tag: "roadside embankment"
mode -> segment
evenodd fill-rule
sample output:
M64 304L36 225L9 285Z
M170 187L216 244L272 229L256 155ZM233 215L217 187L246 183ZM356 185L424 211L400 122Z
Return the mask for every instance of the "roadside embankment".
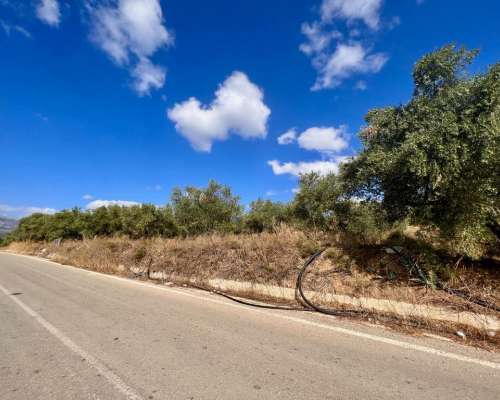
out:
M62 263L100 272L180 284L190 283L255 299L296 302L295 287L297 274L305 259L320 248L329 248L317 261L306 278L305 287L307 295L317 303L332 308L354 308L367 312L364 316L372 321L390 322L391 326L397 325L420 328L445 335L453 335L458 331L463 331L467 337L479 339L499 347L500 326L499 313L471 303L466 300L441 291L424 287L409 276L397 255L389 253L382 247L361 248L349 248L339 244L332 244L332 239L319 232L305 232L284 227L272 233L240 235L210 235L184 239L155 239L133 240L121 237L45 243L35 242L16 242L9 245L7 251L44 257ZM455 281L467 280L475 294L481 289L490 300L498 299L499 281L496 271L474 271L461 268Z

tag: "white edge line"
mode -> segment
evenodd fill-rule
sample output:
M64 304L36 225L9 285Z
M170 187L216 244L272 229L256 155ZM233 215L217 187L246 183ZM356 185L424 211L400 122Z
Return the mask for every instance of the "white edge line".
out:
M89 354L75 343L57 328L46 320L23 302L16 297L12 296L8 290L0 284L0 290L27 313L32 317L50 333L66 346L66 347L86 361L89 365L95 369L103 376L107 379L107 381L130 400L142 400L144 399L140 396L119 377L96 358Z
M245 309L256 313L268 315L270 314L278 318L324 329L351 336L357 337L406 349L416 351L455 360L479 365L481 366L500 370L500 363L484 360L474 358L444 351L429 347L371 334L361 332L345 328L333 326L303 319L283 314L275 313L241 305L201 296L191 293L173 288L130 279L114 275L107 274L67 265L63 265L59 263L38 257L13 253L6 253L17 256L22 256L30 258L63 268L69 267L73 269L107 278L119 280L130 284L134 284L165 291L172 292L185 296L241 309Z

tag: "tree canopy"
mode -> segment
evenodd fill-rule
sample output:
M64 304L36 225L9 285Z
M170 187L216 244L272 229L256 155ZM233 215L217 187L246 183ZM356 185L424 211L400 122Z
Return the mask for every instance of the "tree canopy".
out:
M466 69L478 52L448 45L422 58L415 66L413 74L415 88L413 96L407 104L372 110L366 115L367 127L359 134L364 146L360 154L343 168L342 176L350 194L360 197L380 200L390 219L395 220L409 218L412 223L422 226L437 229L442 237L452 242L457 251L478 258L484 251L486 246L498 243L499 220L500 146L500 64L493 65L486 72L471 76L467 76Z

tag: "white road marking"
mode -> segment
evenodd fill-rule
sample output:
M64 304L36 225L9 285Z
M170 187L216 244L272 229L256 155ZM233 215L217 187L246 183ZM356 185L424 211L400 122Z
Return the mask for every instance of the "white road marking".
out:
M118 376L97 359L81 348L68 337L27 305L16 297L11 295L9 291L0 284L0 290L25 311L29 315L31 316L41 325L68 348L87 362L92 367L98 371L111 384L129 400L144 400Z
M23 256L46 262L46 263L63 268L70 268L80 271L84 271L90 274L110 279L115 279L130 284L140 285L159 290L176 293L184 296L246 310L261 314L270 315L277 318L332 331L351 336L399 347L407 350L411 350L455 360L474 364L494 369L500 370L500 363L478 359L433 348L376 335L361 332L349 329L325 324L291 316L282 313L280 314L234 303L223 301L177 289L153 284L88 270L62 264L32 256L13 254L19 256Z

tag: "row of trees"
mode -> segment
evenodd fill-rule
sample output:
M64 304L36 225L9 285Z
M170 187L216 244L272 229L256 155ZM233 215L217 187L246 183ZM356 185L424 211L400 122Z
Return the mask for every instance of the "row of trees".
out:
M477 258L493 247L499 247L500 229L500 64L493 65L486 71L473 76L467 76L466 68L478 53L450 45L423 57L415 66L413 74L415 89L412 98L404 105L372 110L366 116L367 127L359 134L364 149L351 161L343 164L338 175L319 176L313 173L300 177L300 189L291 202L286 204L257 200L246 211L228 187L212 182L204 190L192 187L174 190L169 204L160 208L150 205L123 208L115 206L84 212L77 209L60 212L52 216L36 214L21 220L18 228L6 240L52 240L58 238L78 238L105 235L124 234L133 238L157 236L184 236L212 232L257 232L273 229L279 222L347 233L365 242L396 225L407 222L436 233L453 246L458 253Z
M270 231L280 224L285 223L302 227L312 227L325 230L338 228L350 230L355 213L363 209L373 211L373 215L382 215L379 206L374 209L374 204L360 203L345 201L340 206L340 200L333 197L339 195L330 184L338 179L333 175L322 177L313 173L302 177L300 185L301 189L293 201L285 204L260 199L251 203L249 209L245 211L238 197L234 196L230 188L213 181L205 188L188 187L184 189L173 189L170 203L163 207L147 204L128 207L110 206L88 211L78 209L66 210L50 215L37 213L20 220L18 228L6 237L6 241L22 240L47 241L58 239L79 239L100 236L126 235L132 238L190 236L212 232L233 233ZM335 210L328 208L329 200L333 200ZM382 228L384 219L380 218Z

